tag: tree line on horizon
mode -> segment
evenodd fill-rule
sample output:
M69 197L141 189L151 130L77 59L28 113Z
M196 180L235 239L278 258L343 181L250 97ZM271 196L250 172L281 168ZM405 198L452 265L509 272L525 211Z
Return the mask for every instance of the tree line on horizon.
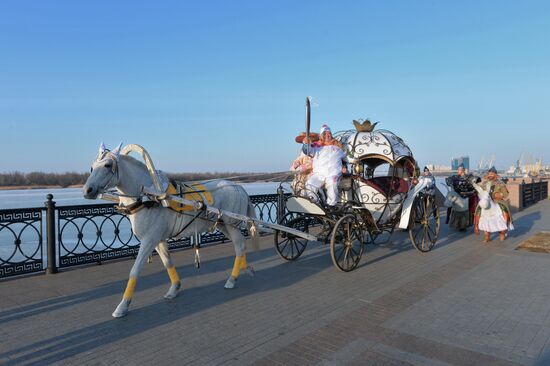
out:
M62 173L31 172L27 173L16 171L14 172L0 173L0 187L25 186L52 186L67 187L75 185L83 185L91 173L66 172ZM238 181L243 182L251 182L261 180L268 180L272 177L278 177L282 173L255 173L221 172L212 172L202 173L196 172L194 173L167 173L169 178L180 181L191 181L224 178L233 178Z
M56 173L34 172L25 173L17 171L0 174L0 187L21 186L53 186L68 187L72 185L84 184L90 173L80 173L74 172Z

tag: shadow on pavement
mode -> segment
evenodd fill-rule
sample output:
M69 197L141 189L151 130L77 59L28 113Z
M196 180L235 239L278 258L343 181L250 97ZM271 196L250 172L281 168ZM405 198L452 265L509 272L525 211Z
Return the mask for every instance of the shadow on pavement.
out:
M389 258L395 255L412 250L416 250L409 237L407 230L400 230L396 229L390 238L389 234L383 234L387 237L383 238L375 244L367 245L365 254L368 258L368 254L377 248L384 248L389 251L389 252L373 259L367 260L362 260L360 267L378 262ZM468 231L462 232L453 229L442 223L438 239L432 251L434 251L459 241L473 234L473 229L470 228ZM418 252L418 255L429 255L430 252L424 253Z
M531 230L535 223L541 219L541 215L540 211L536 211L523 216L521 216L513 221L514 230L510 232L511 236L519 236L527 233Z
M250 296L260 292L283 288L294 284L331 266L330 258L324 250L316 250L309 254L305 255L295 263L280 263L258 271L253 280L243 278L236 290L223 290L225 280L191 288L185 288L178 298L168 301L161 299L156 303L130 310L129 315L121 319L109 319L96 324L14 348L0 354L0 359L9 359L4 365L35 364L47 364L64 360L84 352L89 352L94 349L155 328L160 326L244 297ZM83 303L103 297L122 293L126 280L113 282L106 286L79 294L45 301L0 313L0 322L11 321L66 307L79 306L86 307ZM162 285L169 285L166 272L140 277L136 296L140 296L140 290ZM225 257L214 261L202 262L207 274L223 270L229 272L234 257ZM273 248L249 254L251 263L273 257ZM193 265L177 268L183 274L195 270Z

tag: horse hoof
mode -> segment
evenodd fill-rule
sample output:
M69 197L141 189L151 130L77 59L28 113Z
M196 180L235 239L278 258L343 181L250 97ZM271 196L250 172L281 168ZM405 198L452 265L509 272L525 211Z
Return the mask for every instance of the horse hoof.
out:
M181 287L181 282L176 283L178 284L172 284L168 291L164 296L164 299L173 299L177 297L178 296L178 292Z
M177 290L173 290L171 289L164 295L164 299L170 300L175 298L179 295L178 294Z
M255 271L253 267L251 266L249 266L245 269L244 274L251 276L252 277L256 276L255 275Z
M127 315L127 311L120 311L120 312L115 310L112 314L113 317L116 318L121 318Z
M130 302L131 301L126 300L122 300L121 303L120 303L112 314L113 317L115 318L119 318L123 317L127 315Z
M227 289L231 289L235 288L236 284L236 279L232 277L230 277L226 282L224 288Z

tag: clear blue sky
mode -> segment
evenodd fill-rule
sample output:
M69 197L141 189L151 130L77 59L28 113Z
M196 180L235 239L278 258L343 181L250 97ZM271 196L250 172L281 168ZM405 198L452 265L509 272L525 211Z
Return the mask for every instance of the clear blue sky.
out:
M450 157L468 153L473 161L495 154L497 166L508 167L524 152L550 160L550 1L101 1L16 1L0 2L0 171L86 171L100 144L139 143L149 150L158 168L169 171L285 171L299 149L293 137L304 128L304 97L313 95L318 105L312 112L312 125L316 131L325 121L335 130L352 128L351 119L370 117L406 140L421 165L431 163L449 165Z

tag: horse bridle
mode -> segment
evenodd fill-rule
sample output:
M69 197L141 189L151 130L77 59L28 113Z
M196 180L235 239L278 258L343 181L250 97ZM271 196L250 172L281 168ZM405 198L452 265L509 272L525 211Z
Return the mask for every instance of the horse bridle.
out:
M104 186L101 190L103 192L109 188L114 188L109 186L112 184L113 178L116 178L116 182L118 182L119 178L118 161L118 157L109 150L105 150L96 160L96 162L100 162L105 159L108 158L112 159L111 174L112 174L108 182ZM92 169L93 171L93 166Z

